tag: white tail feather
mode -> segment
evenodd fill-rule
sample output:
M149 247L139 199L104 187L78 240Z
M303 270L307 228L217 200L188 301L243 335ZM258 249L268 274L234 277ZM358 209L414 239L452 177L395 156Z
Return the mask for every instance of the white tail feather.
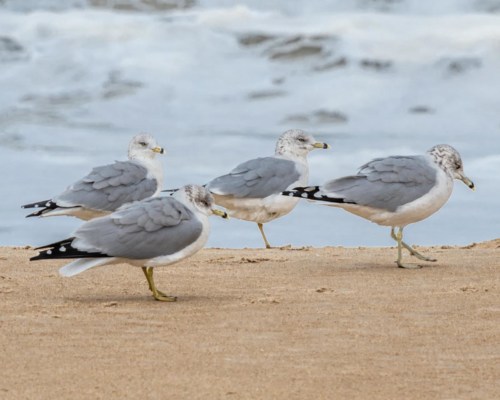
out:
M79 259L72 262L60 268L59 273L61 276L70 277L78 274L88 269L106 264L111 262L115 260L115 258L88 258L86 259Z

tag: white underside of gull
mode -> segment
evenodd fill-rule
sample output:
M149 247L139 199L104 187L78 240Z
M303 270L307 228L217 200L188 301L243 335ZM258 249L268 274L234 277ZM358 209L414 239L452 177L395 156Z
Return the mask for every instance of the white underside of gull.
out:
M44 213L40 217L63 216L72 216L85 221L100 217L107 215L111 213L111 211L105 211L93 209L86 208L78 206L74 207L72 205L68 206L62 204L58 202L58 207L66 207L64 208L58 209Z
M261 223L266 223L287 214L292 211L300 199L296 198L290 198L276 194L261 199L253 198L237 198L213 194L216 203L226 209L229 216L234 218ZM290 186L293 187L302 185L298 183Z

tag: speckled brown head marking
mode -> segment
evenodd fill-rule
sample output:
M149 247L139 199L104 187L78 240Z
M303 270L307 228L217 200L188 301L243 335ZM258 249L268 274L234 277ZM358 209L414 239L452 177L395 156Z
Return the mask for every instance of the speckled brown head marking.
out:
M428 150L428 153L432 156L434 160L444 171L450 173L453 177L457 171L463 174L463 164L460 155L456 149L449 145L444 144L440 144L435 146Z
M187 185L183 187L186 194L187 199L201 209L210 210L214 204L214 200L211 194L208 190L203 187L196 185Z
M293 129L285 132L280 136L278 140L276 145L275 154L280 155L290 155L302 157L306 156L310 151L314 148L313 145L316 141L312 136L307 134L303 131L299 129Z
M442 169L452 178L460 180L466 184L470 189L474 190L475 187L473 182L469 178L465 176L463 168L463 164L459 153L451 146L444 144L440 144L442 145L437 145L431 148L428 152L438 166Z

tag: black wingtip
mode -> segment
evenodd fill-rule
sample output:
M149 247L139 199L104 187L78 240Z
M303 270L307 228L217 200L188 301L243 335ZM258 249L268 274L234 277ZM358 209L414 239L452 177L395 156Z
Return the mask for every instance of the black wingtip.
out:
M314 201L320 201L333 203L346 204L357 204L354 202L348 201L344 198L338 197L330 197L323 194L317 194L321 191L319 186L311 186L307 187L296 187L291 190L280 193L285 196L296 197Z
M319 192L319 186L311 186L307 187L296 187L291 190L285 191L284 190L281 194L285 196L293 197L304 198L312 200L316 200L319 199L315 197L315 194Z
M24 209L29 208L43 208L50 207L53 203L50 199L48 200L40 201L23 205L20 207Z
M112 257L108 255L98 252L87 252L79 250L71 245L75 238L71 237L58 242L42 246L35 248L35 250L42 250L39 254L30 258L30 261L33 261L49 259L66 259L89 258L93 258Z
M36 217L41 216L43 213L45 209L41 209L43 210L39 210L25 216L25 218Z
M54 201L50 200L44 200L46 201L41 201L33 203L26 204L21 206L21 208L25 209L30 208L35 208L39 209L35 211L30 214L26 215L26 218L32 217L36 217L41 216L45 213L52 210L59 208L59 207Z
M42 252L39 253L39 254L30 258L29 261L35 261L45 259L49 258L48 257L44 257L42 254Z
M56 247L63 246L71 245L72 241L76 238L74 237L69 237L71 238L64 239L60 241L45 245L37 247L33 250L38 250L52 248Z

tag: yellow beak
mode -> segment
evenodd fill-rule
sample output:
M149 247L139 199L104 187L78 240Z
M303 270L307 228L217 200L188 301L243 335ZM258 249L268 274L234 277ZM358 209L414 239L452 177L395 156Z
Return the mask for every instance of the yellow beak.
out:
M164 154L165 150L164 152L164 148L158 146L153 148L152 147L152 151L156 153L163 154Z
M328 149L332 147L326 143L317 142L313 144L313 147L315 148L324 149Z
M227 212L220 210L216 209L212 209L213 214L221 217L225 219L229 219Z

